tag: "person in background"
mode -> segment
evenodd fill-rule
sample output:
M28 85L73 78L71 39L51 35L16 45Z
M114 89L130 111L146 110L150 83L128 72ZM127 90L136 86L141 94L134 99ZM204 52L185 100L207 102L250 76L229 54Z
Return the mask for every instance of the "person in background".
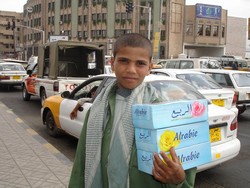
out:
M156 188L179 187L193 187L196 173L196 168L194 168L184 171L173 147L170 150L171 160L164 152L154 153L154 167L151 175L138 170L136 146L134 138L134 128L132 124L132 105L135 104L161 102L155 88L151 84L144 82L144 78L149 74L152 67L152 44L147 38L137 33L130 33L121 36L115 41L111 62L112 70L114 70L116 77L116 81L112 82L104 89L97 96L86 116L82 131L79 139L75 158L71 174L69 185L70 188L122 188L151 187Z
M96 91L98 87L99 86L94 86L90 91L89 96L86 97L88 98L80 98L77 103L76 105L70 114L71 121L72 120L74 120L77 116L78 109L86 102L90 102L94 96Z

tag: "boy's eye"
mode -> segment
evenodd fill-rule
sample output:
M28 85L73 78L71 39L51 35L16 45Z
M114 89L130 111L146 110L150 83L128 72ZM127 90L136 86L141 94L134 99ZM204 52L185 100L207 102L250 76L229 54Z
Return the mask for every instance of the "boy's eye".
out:
M136 63L140 66L146 66L147 64L147 63L143 61L139 61Z

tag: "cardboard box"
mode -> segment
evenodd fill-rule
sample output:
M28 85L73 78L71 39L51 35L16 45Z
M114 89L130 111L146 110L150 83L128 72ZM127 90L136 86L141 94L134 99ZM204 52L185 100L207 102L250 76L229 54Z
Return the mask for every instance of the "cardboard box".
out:
M190 146L204 142L208 142L210 140L209 135L209 126L208 121L203 121L201 122L193 123L179 126L171 127L160 129L147 129L135 128L135 137L137 149L154 152L159 152L161 151L168 152L165 150L159 148L163 148L166 149L168 145L169 146L173 146L177 149Z
M179 125L193 123L203 121L207 121L208 117L208 104L207 99L201 99L199 100L195 100L179 101L168 103L146 104L136 104L132 106L132 118L134 127L148 129L157 129L171 127Z
M211 162L212 159L211 154L211 149L210 142L203 142L205 143L197 144L192 146L179 149L176 150L177 155L182 164L184 170L199 166L207 163ZM138 164L138 168L139 170L149 174L152 174L154 157L153 156L153 152L145 151L141 150L137 150Z

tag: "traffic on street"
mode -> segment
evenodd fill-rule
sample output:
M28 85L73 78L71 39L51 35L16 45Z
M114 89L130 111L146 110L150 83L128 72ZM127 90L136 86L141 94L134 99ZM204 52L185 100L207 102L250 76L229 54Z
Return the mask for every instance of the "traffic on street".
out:
M238 118L239 127L238 129L237 136L241 143L241 147L240 152L235 158L213 168L202 172L197 173L196 178L196 182L195 187L202 187L206 186L214 188L219 187L248 187L250 183L249 179L250 160L249 162L250 154L249 148L250 146L250 131L249 127L250 117L250 113L248 110L242 114ZM27 101L22 100L22 94L21 87L17 86L10 88L0 87L0 101L6 105L10 109L19 117L31 128L50 143L71 161L74 161L75 154L78 140L74 137L66 134L59 135L58 137L52 137L47 134L46 128L43 124L41 118L41 105L39 97L34 97L33 100Z

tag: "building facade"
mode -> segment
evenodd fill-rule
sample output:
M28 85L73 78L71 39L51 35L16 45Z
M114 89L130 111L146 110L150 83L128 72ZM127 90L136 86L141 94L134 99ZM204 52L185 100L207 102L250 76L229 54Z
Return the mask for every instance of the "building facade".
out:
M121 35L127 33L135 32L140 33L149 38L152 42L154 46L154 58L159 59L170 58L174 58L181 54L185 54L190 57L209 56L220 56L226 54L228 47L226 47L228 40L228 35L231 36L229 30L234 28L228 27L228 23L231 19L227 18L227 10L222 9L220 6L200 4L185 6L185 0L156 0L158 1L148 0L50 0L28 0L24 6L23 17L23 21L19 28L21 40L17 41L16 46L20 47L26 59L32 55L37 55L39 45L50 41L52 37L65 37L70 40L96 43L105 47L107 55L112 55L112 49L115 39ZM133 2L133 11L126 11L126 2Z
M18 56L21 52L21 48L20 44L22 43L22 32L18 26L22 21L22 13L13 12L5 11L0 11L0 58L22 58Z

